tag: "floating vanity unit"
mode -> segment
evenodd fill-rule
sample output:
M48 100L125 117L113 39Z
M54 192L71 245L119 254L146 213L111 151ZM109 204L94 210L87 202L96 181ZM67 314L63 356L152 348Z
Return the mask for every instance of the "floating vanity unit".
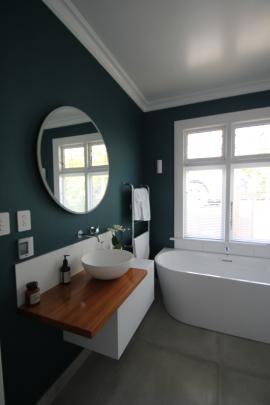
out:
M116 359L119 359L152 303L154 299L154 269L153 262L148 260L138 260L139 267L144 267L144 269L131 269L117 281L122 282L126 278L132 277L132 284L137 282L137 286L129 294L113 313L104 325L92 339L64 330L64 337L65 340L83 347L89 349ZM126 291L126 287L120 285L119 293ZM108 283L117 283L116 279ZM106 283L108 282L98 281L100 283ZM113 298L111 296L109 300Z
M33 259L16 265L16 274L19 312L23 314L63 329L63 337L66 341L114 358L119 359L149 308L154 299L154 261L142 259L133 259L131 268L121 277L113 280L97 280L81 268L74 274L70 285L55 285L48 288L42 288L42 279L40 284L43 291L40 304L32 307L22 305L23 295L22 287L29 280L30 272L29 268L34 267L38 270L37 262L33 266L33 261L37 261L41 258ZM35 276L38 281L39 271ZM23 276L25 268L25 279Z

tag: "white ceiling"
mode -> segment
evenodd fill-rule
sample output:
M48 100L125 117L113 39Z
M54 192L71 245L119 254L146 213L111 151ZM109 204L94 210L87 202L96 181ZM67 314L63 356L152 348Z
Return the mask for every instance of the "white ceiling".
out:
M146 111L250 92L270 89L270 0L71 0L43 0L98 60L143 110Z

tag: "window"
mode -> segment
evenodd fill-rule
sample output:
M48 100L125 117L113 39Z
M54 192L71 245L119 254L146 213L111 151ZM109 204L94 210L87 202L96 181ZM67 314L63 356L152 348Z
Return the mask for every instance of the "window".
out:
M54 187L55 193L62 204L71 210L77 212L83 212L88 211L98 203L102 198L106 190L108 179L108 157L105 145L100 139L100 135L97 139L95 134L53 139L54 173Z
M186 155L187 159L206 158L214 157L218 157L222 156L223 152L223 128L218 129L203 131L186 131Z
M180 242L176 243L176 247L189 246L188 243L198 243L202 246L208 243L219 242L241 244L251 243L255 245L270 243L270 109L257 110L195 119L182 121L175 123L175 238Z
M236 127L235 129L234 138L235 145L234 154L236 156L243 156L265 154L270 154L270 124L263 124L261 125L256 125Z
M232 214L232 232L231 236L232 240L251 242L262 242L269 243L270 237L270 166L262 166L257 164L255 165L245 165L241 167L233 167L232 172L232 203L233 201L231 216Z
M198 238L220 240L224 238L224 233L223 196L224 172L222 168L195 168L186 168L184 172L184 238Z

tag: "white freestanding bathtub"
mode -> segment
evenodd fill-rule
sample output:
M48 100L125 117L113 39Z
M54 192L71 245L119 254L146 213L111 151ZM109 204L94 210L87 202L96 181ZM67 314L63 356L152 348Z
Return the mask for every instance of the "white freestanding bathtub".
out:
M217 254L173 249L164 249L156 256L155 260L165 306L169 314L181 322L229 334L243 337L263 342L270 343L270 260L250 257Z

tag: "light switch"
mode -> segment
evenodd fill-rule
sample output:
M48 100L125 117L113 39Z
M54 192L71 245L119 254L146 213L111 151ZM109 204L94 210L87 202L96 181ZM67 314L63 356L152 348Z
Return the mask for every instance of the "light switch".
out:
M0 213L0 236L6 235L10 234L10 220L9 213L7 212L3 212L5 213Z
M29 210L24 210L26 211L17 211L17 222L18 232L26 231L31 230L31 214Z

